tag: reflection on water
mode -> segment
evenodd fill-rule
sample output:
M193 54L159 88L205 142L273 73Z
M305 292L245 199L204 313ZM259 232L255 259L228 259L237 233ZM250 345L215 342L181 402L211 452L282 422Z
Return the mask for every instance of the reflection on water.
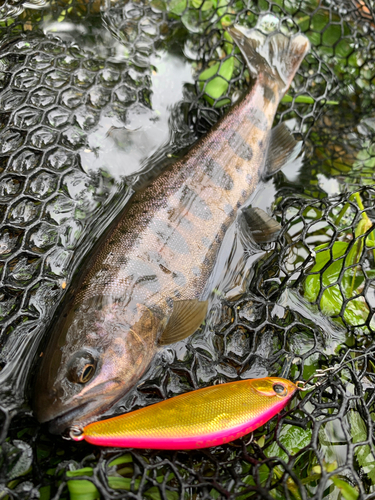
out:
M164 145L168 146L171 134L170 129L171 110L183 99L183 84L192 82L192 73L190 64L179 55L163 51L157 53L150 61L153 69L150 73L150 91L147 102L132 102L136 95L136 91L116 90L115 95L128 105L126 109L120 116L107 115L102 117L95 130L88 135L87 142L87 148L81 154L82 167L88 174L104 171L117 180L139 173L145 165L149 157ZM133 75L134 82L140 75Z
M4 367L1 373L1 397L13 407L19 405L23 398L23 390L32 359L49 318L69 283L71 276L85 252L90 249L95 239L122 208L132 193L127 185L138 180L137 173L150 168L146 160L157 151L162 155L173 153L177 145L185 146L195 141L195 136L181 118L173 125L183 94L184 84L192 82L190 63L182 55L182 46L174 43L151 51L141 67L135 66L130 53L103 25L45 21L43 27L48 39L38 33L26 32L27 39L8 43L2 67L15 74L13 86L5 79L5 89L0 98L8 112L0 140L6 173L1 184L0 198L9 205L6 224L1 232L4 292L0 297L0 312L3 322L1 361ZM159 17L145 8L144 20L149 12L151 20ZM175 129L182 132L177 139L174 134Z
M97 1L87 19L82 14L87 6L79 2L68 8L55 2L53 8L26 12L2 47L0 62L1 107L0 150L0 215L4 218L0 234L0 263L3 285L0 296L1 346L0 398L7 408L20 407L33 355L53 312L83 255L91 250L93 242L129 199L131 187L141 173L154 175L158 161L193 143L196 137L187 119L191 101L192 70L200 72L202 51L192 33L204 32L210 14L209 1L200 9L187 9L177 31L164 10L144 8L141 2L115 2L99 14ZM259 247L244 238L238 222L229 229L207 290L215 289L207 322L191 339L160 351L142 382L110 412L137 407L208 384L280 373L287 353L294 353L290 379L307 378L336 355L339 347L362 346L372 341L359 331L350 332L330 320L302 298L299 289L287 287L310 267L315 246L331 241L334 233L311 207L292 223L280 246ZM358 75L352 65L343 93L336 97L341 104L320 107L335 84L327 68L311 54L293 83L292 93L314 95L314 105L297 104L280 106L281 117L291 127L308 134L304 154L257 190L248 203L270 212L289 196L294 204L276 212L286 225L300 210L299 201L353 189L362 183L373 184L374 164L372 100L362 101L364 85L360 90L349 84L368 69L361 61ZM256 438L252 456L261 485L263 475L289 489L288 496L297 498L296 487L281 465L263 471L264 455L290 461L295 481L303 480L308 492L334 499L340 494L327 479L310 482L309 474L319 474L319 467L348 464L353 471L353 448L348 452L347 442L353 438L353 416L346 416L350 396L357 405L361 386L373 391L371 374L356 387L343 377L346 394L329 386L292 403L293 413L277 422L276 436L267 426ZM298 21L326 46L317 48L330 63L344 65L346 41L349 53L362 38L349 35L347 16L338 22L334 2L325 3L313 16L314 2L304 2ZM198 110L192 120L200 131L217 112L207 111L208 104L201 98ZM205 62L221 60L223 48L217 48L217 29L205 51ZM15 16L35 2L4 2L8 15ZM341 62L327 45L338 26L345 31L344 45L333 40ZM51 464L90 453L67 447L65 455L52 455ZM210 452L218 461L219 473L204 470L206 485L211 477L221 477L223 449ZM248 459L230 450L229 462L238 471ZM192 483L198 478L189 475L197 465L197 455L192 454L191 469L183 471ZM255 21L251 10L262 3L249 2L243 15ZM355 223L349 211L341 220L342 227ZM297 239L310 224L300 246L288 244ZM371 307L375 302L372 284L368 290ZM247 84L239 69L240 88ZM358 440L368 439L365 428ZM171 2L173 10L185 2Z

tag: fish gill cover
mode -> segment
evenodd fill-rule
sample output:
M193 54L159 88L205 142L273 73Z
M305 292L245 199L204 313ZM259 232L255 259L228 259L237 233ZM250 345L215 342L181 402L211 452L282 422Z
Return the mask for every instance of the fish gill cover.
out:
M29 2L5 0L1 7L0 92L0 246L2 281L0 300L1 337L0 406L0 499L92 499L99 498L180 499L228 498L281 499L369 499L375 496L374 398L375 394L374 311L375 236L371 227L375 218L374 80L375 70L373 6L368 1L286 1L178 0L142 2L57 1ZM237 275L228 263L233 289L219 295L207 326L186 342L162 351L140 384L112 410L128 411L196 388L232 380L281 374L285 361L292 358L291 380L308 379L317 369L352 360L317 389L295 399L289 410L256 431L253 439L202 451L178 452L103 450L53 437L33 419L29 407L27 379L47 325L72 276L97 237L128 201L133 185L157 171L162 158L175 156L211 127L250 82L242 59L223 29L235 22L252 28L263 13L277 14L284 32L304 32L313 44L276 116L305 141L305 156L269 181L255 201L267 201L283 228L276 244L252 250L244 267L246 291L236 297Z

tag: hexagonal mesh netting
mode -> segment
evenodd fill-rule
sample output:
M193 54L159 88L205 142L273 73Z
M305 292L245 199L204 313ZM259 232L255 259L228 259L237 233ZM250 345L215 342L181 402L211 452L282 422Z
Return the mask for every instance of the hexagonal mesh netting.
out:
M375 328L375 235L374 145L375 119L372 106L375 96L375 18L371 0L183 0L121 1L77 0L39 1L5 0L0 9L0 263L2 283L0 297L0 445L0 498L33 499L143 498L168 500L225 498L284 499L375 499L375 351L371 346ZM305 33L313 45L280 106L275 122L283 121L305 143L304 156L268 181L254 200L270 206L283 228L276 244L242 252L241 280L247 285L242 293L222 293L210 313L208 324L187 341L160 352L141 383L111 410L119 413L197 388L235 379L281 374L287 365L290 380L307 379L319 369L337 366L337 370L312 391L296 397L288 409L255 432L251 442L246 438L231 444L201 451L171 452L97 449L87 444L75 444L51 435L34 420L28 406L28 378L46 328L73 275L98 236L126 204L135 185L159 171L161 159L178 155L213 125L251 82L241 56L225 36L225 28L234 23L254 27L261 13L277 14L283 31ZM232 291L238 284L228 259L226 273L233 277Z

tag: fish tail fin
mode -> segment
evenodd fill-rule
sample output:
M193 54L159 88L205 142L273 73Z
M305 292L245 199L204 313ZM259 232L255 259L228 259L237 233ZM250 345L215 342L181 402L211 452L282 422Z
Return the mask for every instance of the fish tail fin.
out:
M255 28L249 29L237 26L228 29L229 33L240 50L246 62L252 78L257 78L261 75L265 76L267 81L272 80L277 82L280 98L283 96L289 87L303 59L310 48L310 43L307 37L302 34L297 34L290 36L286 35L278 30L267 34L264 32L270 22L270 16L274 26L275 24L279 25L279 20L274 16L267 15L260 18Z

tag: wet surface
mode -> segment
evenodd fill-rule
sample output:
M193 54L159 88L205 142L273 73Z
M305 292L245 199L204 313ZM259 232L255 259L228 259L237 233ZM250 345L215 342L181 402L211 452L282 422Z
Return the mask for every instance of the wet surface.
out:
M159 172L159 160L188 146L226 109L210 107L194 79L207 62L220 59L225 53L216 36L201 36L211 21L209 9L183 11L176 1L167 11L160 2L144 8L140 2L114 3L99 13L98 5L78 3L70 13L62 3L31 11L29 3L4 3L0 63L1 104L0 157L0 268L3 276L0 302L1 338L0 404L7 412L29 403L24 397L26 378L53 313L80 262L100 234L127 202L134 184ZM317 368L337 361L350 346L362 353L371 344L374 297L372 281L374 264L371 241L356 262L355 289L366 305L356 305L354 317L344 327L319 310L319 299L312 305L303 281L312 268L317 245L331 242L348 243L355 237L363 209L345 193L373 183L374 151L373 84L367 39L374 40L370 26L352 14L349 6L345 12L325 5L311 18L316 5L305 3L297 15L300 28L319 40L295 79L291 93L314 96L314 103L282 103L277 116L306 141L303 155L259 189L249 203L274 213L285 229L276 246L257 247L243 240L238 225L229 229L211 281L218 293L205 326L190 339L160 351L141 384L124 398L109 414L142 406L202 386L231 380L279 374L288 352L297 358L290 377L307 377ZM371 422L373 379L371 363L360 372L347 370L327 388L304 399L304 405L280 422L276 441L272 423L258 434L249 458L247 449L218 448L211 453L175 455L177 465L189 484L198 483L201 498L211 498L213 483L220 495L250 487L249 466L259 499L264 480L254 468L269 457L292 459L297 487L313 498L324 498L323 486L332 488L332 481L308 482L308 461L316 467L333 463L342 468L334 474L355 478L360 468L363 485L353 478L352 484L360 491L370 493L374 487L361 463L353 465L353 439L368 440L359 429ZM36 422L22 413L17 414L9 431L5 420L3 428L17 449L3 449L6 456L23 456L22 471L28 470L31 454L35 453L33 472L17 484L19 498L32 498L32 492L48 482L42 468L54 470L53 492L57 493L59 481L56 456L99 470L112 460L106 451L92 459L93 448L65 443L42 430L35 443ZM168 454L144 456L133 452L133 478L154 468L169 477ZM236 97L249 83L242 66L238 66L226 94ZM374 192L370 189L359 193L367 216L374 220ZM272 478L281 478L283 496L290 494L290 478L279 465ZM332 57L333 33L326 18L339 27L341 40ZM298 452L307 445L311 457L298 469ZM182 479L179 486L164 479L171 491L190 491ZM9 461L7 467L8 480L19 475ZM329 311L329 316L339 316L340 298ZM312 444L312 420L318 436L318 444ZM326 99L338 100L339 105L323 105ZM113 492L106 482L104 488L108 497ZM340 195L332 201L325 201L326 195ZM349 300L348 287L340 291ZM351 208L340 216L348 202ZM243 22L246 10L237 18ZM309 28L303 24L310 15ZM261 446L264 435L268 444Z

